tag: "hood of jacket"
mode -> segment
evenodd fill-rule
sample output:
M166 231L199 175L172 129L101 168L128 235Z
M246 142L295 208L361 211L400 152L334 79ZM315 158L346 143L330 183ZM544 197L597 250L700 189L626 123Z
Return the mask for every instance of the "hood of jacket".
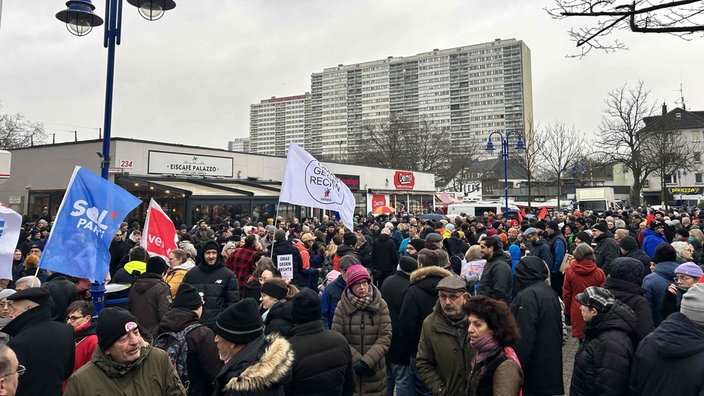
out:
M590 274L594 272L598 268L595 262L587 259L581 260L574 260L570 266L578 275L585 276Z
M172 308L164 314L159 324L158 329L159 334L166 332L179 332L190 324L198 322L198 316L194 311L178 308Z
M262 337L252 342L246 347L249 351L241 350L240 360L236 354L232 359L234 364L238 364L241 359L248 359L252 363L239 375L230 379L225 386L223 390L239 393L254 393L265 389L279 383L289 375L294 359L293 352L290 343L284 338L276 334L272 334L266 337ZM257 359L258 351L264 345L264 351L260 358Z
M430 277L434 277L443 278L447 276L452 276L453 274L449 271L443 268L435 266L430 266L426 267L423 267L413 271L409 278L412 285L420 281Z
M136 361L126 365L119 364L114 361L102 351L99 347L95 348L91 361L104 372L108 377L113 378L121 377L134 368L140 366L149 354L152 348L148 341L141 339L140 356Z
M378 241L383 242L387 241L392 238L390 235L384 234L382 232L377 239Z
M704 349L704 326L695 323L679 312L676 312L667 317L654 331L652 336L648 338L652 340L655 349L659 355L666 359L679 359L701 353Z
M617 300L616 300L613 306L606 313L600 313L593 317L591 321L586 324L583 330L587 337L594 337L603 332L609 330L620 330L630 334L636 334L636 317L634 313L629 307Z
M674 271L679 264L675 261L664 261L656 264L654 273L656 273L661 276L665 277L668 281L672 281L675 276Z
M209 267L214 267L223 266L223 258L221 254L220 255L221 249L215 240L208 240L202 247L198 255L198 261L199 265L203 265L208 266L205 261L204 256L205 252L209 250L213 250L217 251L216 259L216 263Z
M544 281L549 277L549 272L546 263L538 257L532 256L526 256L519 260L519 261L516 265L516 278L522 281L531 283L537 281Z
M139 294L144 294L150 289L157 284L163 281L162 277L157 274L145 272L145 273L141 274L135 282L132 288Z
M350 254L354 254L354 249L348 245L342 244L340 245L339 245L335 254L340 257L342 257L345 255Z
M79 340L90 335L95 335L96 333L96 329L97 323L95 322L89 322L78 328L74 329L74 338L75 340Z
M146 262L136 260L134 261L130 261L126 263L124 267L123 267L126 272L131 275L136 271L140 274L144 273L146 270Z
M603 286L607 290L618 293L624 293L640 295L644 295L645 291L642 287L632 282L620 279L608 277L605 282Z
M598 237L594 238L594 242L598 243L608 238L613 238L613 237L612 233L608 230L604 232Z
M650 236L655 236L659 238L665 238L664 235L657 233L657 232L650 229L647 229L643 230L643 236L644 238Z

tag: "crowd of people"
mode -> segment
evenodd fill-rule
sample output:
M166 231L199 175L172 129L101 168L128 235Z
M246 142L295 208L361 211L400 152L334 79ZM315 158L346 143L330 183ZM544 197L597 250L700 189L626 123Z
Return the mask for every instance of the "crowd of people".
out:
M0 280L0 394L19 395L430 395L561 395L630 395L697 394L704 392L704 210L664 212L640 209L599 213L556 213L545 217L505 218L502 214L462 215L436 222L410 213L357 217L351 231L332 218L272 218L259 224L246 217L178 227L179 246L166 257L150 256L141 245L140 223L123 223L111 242L106 308L96 314L87 281L37 267L51 226L43 219L22 230L13 263L13 279ZM579 340L570 383L564 385L563 346L569 336Z

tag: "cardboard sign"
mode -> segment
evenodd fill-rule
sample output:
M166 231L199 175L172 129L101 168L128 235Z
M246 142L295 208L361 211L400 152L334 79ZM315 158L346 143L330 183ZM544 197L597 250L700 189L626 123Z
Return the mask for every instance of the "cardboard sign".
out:
M285 280L292 280L293 276L293 257L291 253L287 255L281 255L277 256L277 268L281 274L282 278Z

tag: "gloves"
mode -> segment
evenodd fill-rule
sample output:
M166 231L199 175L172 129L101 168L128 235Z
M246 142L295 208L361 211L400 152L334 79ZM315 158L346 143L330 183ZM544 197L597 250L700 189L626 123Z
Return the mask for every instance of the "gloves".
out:
M361 360L357 360L353 365L354 370L359 376L364 377L369 377L374 375L375 373L366 363Z

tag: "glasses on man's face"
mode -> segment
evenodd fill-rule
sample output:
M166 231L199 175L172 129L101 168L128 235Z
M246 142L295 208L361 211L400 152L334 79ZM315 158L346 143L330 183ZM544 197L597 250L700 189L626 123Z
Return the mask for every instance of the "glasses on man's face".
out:
M18 369L14 372L13 372L0 376L0 378L4 378L14 374L19 374L17 375L22 376L25 372L26 370L25 366L21 365L18 365Z
M68 321L73 322L78 320L87 316L88 315L84 315L80 316L67 316L66 319Z
M449 300L454 302L455 301L456 301L462 297L462 294L439 294L439 296L438 296L441 301Z

